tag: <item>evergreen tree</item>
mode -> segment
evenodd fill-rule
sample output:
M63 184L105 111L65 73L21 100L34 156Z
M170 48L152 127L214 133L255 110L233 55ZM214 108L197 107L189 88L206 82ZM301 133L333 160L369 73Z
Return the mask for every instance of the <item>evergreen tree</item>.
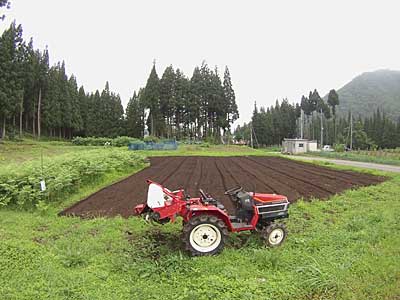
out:
M160 81L155 68L155 64L154 64L144 90L143 94L144 103L149 110L149 114L148 118L147 123L148 128L151 135L161 135L163 124L163 118L160 107Z
M332 108L333 120L334 134L334 138L336 138L336 106L340 105L339 104L339 97L337 93L334 89L331 89L328 95L328 105Z
M83 86L81 86L78 91L77 99L79 108L82 125L79 131L79 128L76 133L79 135L84 136L87 134L88 123L89 119L89 111L90 105L89 101L90 97L86 94Z
M130 136L138 138L142 138L143 137L144 127L144 111L143 106L140 102L140 97L136 94L136 90L132 97L129 101L127 105L126 111L127 129L127 134Z
M6 127L7 119L11 117L13 120L12 124L15 126L15 117L18 111L21 107L20 103L23 96L24 81L22 65L23 61L23 48L24 46L22 38L22 29L21 25L16 25L15 20L6 31L4 31L0 40L0 121L0 125L2 128L1 137L4 138L6 134Z
M190 128L191 116L189 96L189 81L187 77L177 68L175 79L175 86L173 106L172 110L174 115L175 131L175 137L179 139L182 138L183 133L184 135L191 137Z
M192 122L194 122L195 134L196 138L200 138L202 134L201 130L203 126L204 122L202 111L202 103L204 102L203 98L202 75L199 67L195 67L193 74L190 80L189 91L189 100L188 109L189 109ZM189 111L188 114L189 117Z
M38 64L36 66L36 71L35 78L36 76L36 81L37 101L37 120L38 136L40 139L41 133L41 114L42 98L45 92L47 84L47 76L49 68L49 56L47 48L46 48L43 53L36 51L37 60ZM64 67L64 75L65 73L65 65Z
M225 118L227 121L227 128L223 128L225 129L223 130L230 129L230 125L234 122L239 118L238 107L237 108L235 93L232 86L230 74L228 67L225 68L223 84L224 97L224 105L225 103L227 109Z
M159 82L160 102L160 109L165 123L167 137L170 137L172 133L173 121L174 112L174 108L176 105L176 77L175 72L172 66L168 66L165 70ZM179 122L177 125L179 126Z

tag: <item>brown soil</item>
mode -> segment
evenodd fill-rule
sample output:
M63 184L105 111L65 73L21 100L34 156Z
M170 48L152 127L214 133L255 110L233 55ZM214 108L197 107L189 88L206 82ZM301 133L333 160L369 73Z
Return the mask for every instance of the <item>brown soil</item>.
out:
M134 206L146 201L147 186L146 179L150 179L159 183L172 190L183 188L192 196L199 196L198 189L201 188L218 200L222 201L229 211L233 210L232 204L228 197L224 195L224 190L239 185L248 191L256 191L262 193L274 193L286 195L291 203L302 197L306 199L315 198L323 199L347 189L381 183L386 178L349 171L341 171L277 157L197 157L150 157L151 166L119 182L105 188L91 195L85 199L64 210L60 215L75 215L83 217L104 216L114 216L119 215L126 217L133 215Z

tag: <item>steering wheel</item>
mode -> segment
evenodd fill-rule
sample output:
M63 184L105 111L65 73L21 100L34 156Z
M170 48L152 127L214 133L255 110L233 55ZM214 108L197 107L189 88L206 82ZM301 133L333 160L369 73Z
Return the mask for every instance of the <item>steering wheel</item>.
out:
M204 191L201 189L199 189L199 191L201 195L201 196L204 200L208 198Z
M243 188L239 186L226 190L224 194L227 195L233 195L239 192L240 190L241 192Z

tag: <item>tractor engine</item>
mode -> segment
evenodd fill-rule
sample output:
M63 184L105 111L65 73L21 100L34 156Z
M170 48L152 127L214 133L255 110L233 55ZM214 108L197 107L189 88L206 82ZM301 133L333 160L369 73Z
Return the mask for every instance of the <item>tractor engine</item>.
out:
M278 197L278 195L272 195L264 196L267 194L258 194L250 193L240 190L234 196L236 199L236 206L237 210L236 214L237 218L244 222L250 222L254 214L254 205L259 215L258 225L262 226L266 226L276 219L288 218L288 210L289 202L286 197Z

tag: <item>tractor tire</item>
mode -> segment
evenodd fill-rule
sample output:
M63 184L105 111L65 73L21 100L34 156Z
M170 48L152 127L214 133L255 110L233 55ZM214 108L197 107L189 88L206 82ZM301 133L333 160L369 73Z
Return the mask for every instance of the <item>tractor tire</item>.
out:
M285 224L273 223L263 229L261 233L263 238L265 239L265 242L268 247L272 247L272 248L280 246L283 243L287 236L287 230Z
M183 241L185 245L185 249L193 256L197 256L214 255L220 253L223 249L228 235L228 231L225 222L213 215L201 214L203 215L196 216L190 219L183 227Z

